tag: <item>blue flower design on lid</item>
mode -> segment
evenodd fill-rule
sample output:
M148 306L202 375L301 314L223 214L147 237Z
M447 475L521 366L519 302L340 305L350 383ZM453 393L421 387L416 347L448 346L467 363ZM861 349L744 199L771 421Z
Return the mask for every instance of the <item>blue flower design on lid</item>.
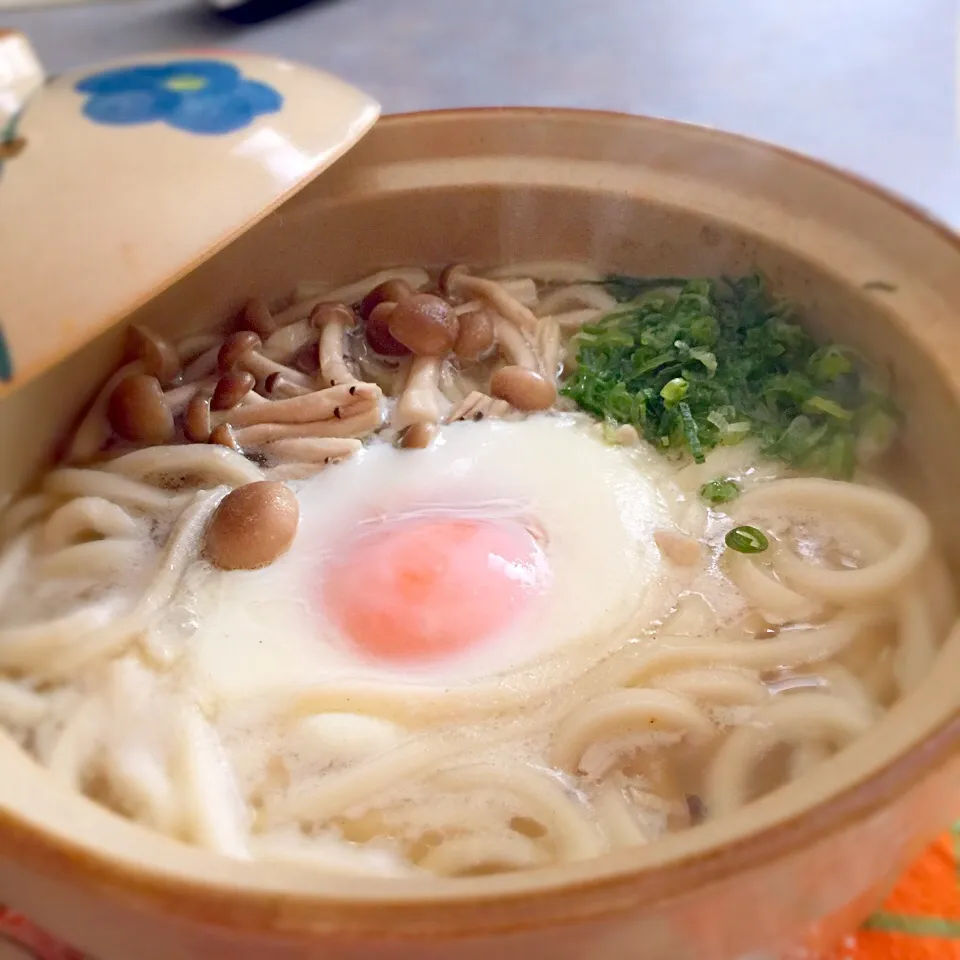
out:
M143 64L112 69L88 77L77 83L75 88L79 93L89 95L82 112L96 123L111 125L135 125L163 122L177 129L195 134L216 135L232 133L251 124L258 116L278 112L284 102L281 94L268 84L247 78L232 64L211 59L197 59L158 64Z

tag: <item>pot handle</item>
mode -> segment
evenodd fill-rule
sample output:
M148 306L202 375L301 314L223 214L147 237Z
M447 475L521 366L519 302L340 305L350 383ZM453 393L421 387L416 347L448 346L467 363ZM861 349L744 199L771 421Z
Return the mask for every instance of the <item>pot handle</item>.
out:
M17 119L28 98L43 84L45 77L43 68L32 46L25 36L15 31L0 28L0 162L17 154L24 144L16 133Z

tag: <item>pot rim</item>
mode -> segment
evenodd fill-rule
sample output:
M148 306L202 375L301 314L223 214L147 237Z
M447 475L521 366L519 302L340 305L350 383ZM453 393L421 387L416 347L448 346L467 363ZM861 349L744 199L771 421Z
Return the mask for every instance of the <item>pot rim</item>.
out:
M307 907L353 906L370 921L344 916L344 928L352 936L362 929L377 937L402 930L404 938L430 935L427 913L438 908L489 905L506 909L495 916L457 924L453 936L465 937L480 931L510 932L578 922L648 906L682 895L691 895L728 875L747 872L813 844L886 808L960 752L960 704L913 743L909 744L863 778L824 799L745 835L679 854L665 863L642 864L632 869L620 862L586 877L563 877L557 868L530 871L528 876L556 873L557 880L532 886L518 882L506 889L481 891L473 881L451 884L410 899L384 894L359 901L347 895L342 899L308 890L251 888L164 869L131 859L123 861L72 838L55 837L9 808L0 808L0 835L10 842L8 858L30 860L46 873L69 873L97 890L109 889L126 898L134 897L210 923L257 930L272 928L292 936L321 930L276 923L279 903ZM780 145L698 123L617 111L554 107L490 106L404 112L381 116L376 127L440 120L501 117L593 118L699 132L747 147L757 148L816 169L894 207L926 229L934 232L960 254L960 235L945 222L919 204L856 173ZM596 894L619 892L618 898L571 911L569 896L588 892ZM525 916L517 912L535 901L548 909ZM637 885L644 878L656 877L655 885ZM613 853L588 862L608 862ZM434 925L450 930L441 918Z

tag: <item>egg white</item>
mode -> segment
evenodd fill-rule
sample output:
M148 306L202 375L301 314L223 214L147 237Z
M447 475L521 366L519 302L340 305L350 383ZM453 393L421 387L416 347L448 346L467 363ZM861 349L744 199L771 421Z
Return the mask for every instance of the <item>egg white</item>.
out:
M192 578L192 619L198 626L188 657L193 684L212 698L250 698L270 690L339 678L453 686L513 672L541 657L568 654L582 639L612 630L641 605L645 592L662 576L662 561L653 539L653 530L672 523L670 507L677 495L655 453L642 449L630 451L601 443L576 416L545 416L511 422L458 423L445 428L439 443L424 451L397 450L387 443L374 444L351 460L295 485L302 515L291 550L266 569L238 572L206 570ZM364 525L433 512L476 517L513 517L540 530L551 571L550 588L499 635L461 655L405 668L374 661L357 652L315 603L324 560L344 548Z

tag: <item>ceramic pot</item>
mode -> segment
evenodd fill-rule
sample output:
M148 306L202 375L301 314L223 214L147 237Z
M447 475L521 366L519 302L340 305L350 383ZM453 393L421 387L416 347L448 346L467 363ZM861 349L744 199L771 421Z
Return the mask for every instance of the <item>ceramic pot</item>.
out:
M663 275L765 272L779 292L800 302L815 325L891 369L905 416L901 450L906 488L927 507L940 531L960 530L960 459L950 438L960 434L960 240L925 214L864 182L783 150L719 132L659 120L564 110L478 110L390 117L380 120L345 157L306 184L321 162L275 191L242 198L230 164L256 156L256 174L284 167L288 146L308 141L324 112L328 78L314 76L272 112L221 134L197 133L172 124L137 84L214 82L178 65L169 73L117 79L60 78L20 119L27 146L4 170L0 208L53 225L54 214L15 197L14 170L48 142L67 143L46 124L72 122L77 142L102 165L82 181L97 196L79 198L66 182L56 196L62 212L83 204L103 246L82 261L82 277L62 250L41 255L36 229L27 222L24 252L0 235L0 277L14 375L0 406L6 456L0 460L0 491L6 495L27 486L50 457L78 410L117 362L129 318L175 336L225 322L249 295L282 296L301 280L342 282L386 265L565 258L587 260L614 271ZM955 815L960 789L960 712L955 679L960 671L960 635L952 635L932 675L860 740L801 780L730 816L642 848L545 871L442 883L330 878L301 869L227 860L149 832L62 788L10 741L0 737L0 898L101 960L192 958L243 960L410 960L550 957L554 960L762 960L792 948L817 950L848 931L874 907L913 855ZM277 87L291 68L257 59L227 58L243 74ZM355 137L373 121L372 105L351 92ZM217 218L204 209L200 180L217 175ZM76 311L62 290L29 299L37 284L73 289ZM117 96L117 84L128 98L91 108L84 98ZM136 101L142 119L115 120ZM122 232L135 249L126 262L118 241ZM7 292L33 270L16 301ZM111 183L128 209L113 211ZM276 147L256 155L252 140Z

